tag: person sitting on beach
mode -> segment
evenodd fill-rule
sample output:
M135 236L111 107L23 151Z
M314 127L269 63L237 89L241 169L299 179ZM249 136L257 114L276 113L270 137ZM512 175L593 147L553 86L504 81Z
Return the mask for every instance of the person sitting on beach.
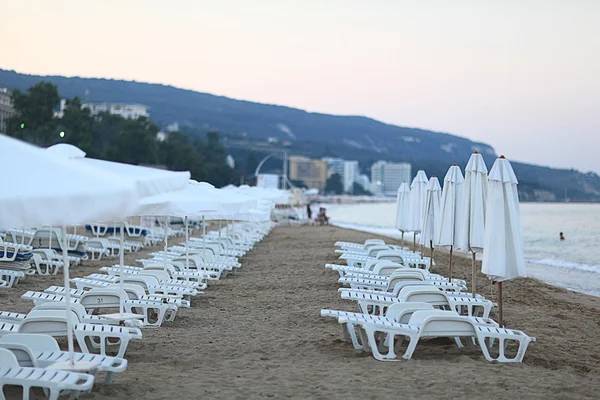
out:
M319 210L319 212L317 218L314 220L317 222L321 225L325 225L329 223L328 217L326 215L326 210L324 207L320 207Z
M559 237L561 241L565 240L565 238L562 231L561 233L560 231L559 236Z

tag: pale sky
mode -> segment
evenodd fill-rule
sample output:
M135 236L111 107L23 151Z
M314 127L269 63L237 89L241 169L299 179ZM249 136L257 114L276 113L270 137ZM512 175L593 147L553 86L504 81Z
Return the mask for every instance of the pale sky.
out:
M368 116L389 123L450 133L488 143L510 159L551 166L600 171L600 0L286 0L47 0L0 0L0 67L24 73L123 79L166 84L241 99L289 106L326 113Z

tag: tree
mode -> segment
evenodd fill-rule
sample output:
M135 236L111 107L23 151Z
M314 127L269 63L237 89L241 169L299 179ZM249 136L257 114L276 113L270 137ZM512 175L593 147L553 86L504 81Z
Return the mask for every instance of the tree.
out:
M57 136L58 141L75 145L87 153L94 151L93 144L93 135L92 133L94 121L89 109L81 107L80 98L76 97L71 100L67 100L64 114L59 123L59 131L63 133Z
M54 110L58 105L60 101L57 86L47 82L42 81L28 89L25 94L17 90L12 93L13 106L15 110L15 116L9 120L7 131L9 135L23 139L44 146L48 145L53 139L53 135L55 128L53 117Z
M326 182L325 191L326 193L341 194L343 193L343 187L342 180L340 174L336 173L334 173L328 178Z
M373 195L370 191L366 190L363 186L356 182L354 182L353 185L353 195L358 196L371 196Z

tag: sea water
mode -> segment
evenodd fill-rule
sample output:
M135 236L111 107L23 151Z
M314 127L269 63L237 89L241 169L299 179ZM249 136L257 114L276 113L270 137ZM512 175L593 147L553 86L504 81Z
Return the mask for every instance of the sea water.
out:
M522 234L527 266L527 275L541 280L553 285L593 295L600 296L600 204L566 203L524 203L520 204ZM395 218L395 203L388 203L340 205L326 205L328 215L335 225L396 238L400 238L400 232L394 228ZM564 232L565 240L560 241L559 232ZM405 239L412 240L412 235L405 235Z

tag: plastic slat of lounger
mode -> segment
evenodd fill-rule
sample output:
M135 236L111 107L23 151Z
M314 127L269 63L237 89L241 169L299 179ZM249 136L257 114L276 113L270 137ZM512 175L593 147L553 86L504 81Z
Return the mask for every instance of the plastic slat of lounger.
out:
M50 390L50 398L58 398L59 391L69 390L79 392L91 391L93 384L95 378L91 375L57 370L26 367L0 367L0 375L4 384L11 385L23 386L28 393L30 387L42 387Z
M65 287L59 286L51 286L44 290L44 293L60 295L64 296L66 294L66 290ZM80 298L82 295L86 293L86 292L87 291L70 288L69 291L71 296L76 298Z
M86 288L105 288L109 287L114 284L109 282L94 280L96 279L82 278L74 278L70 281L76 284L77 289L82 290Z
M26 316L26 314L17 313L13 312L5 311L0 311L0 322L17 323L21 322Z
M8 322L4 322L0 321L0 336L13 333L18 333L19 329L19 324L12 323Z
M86 278L101 281L112 283L118 283L120 278L116 277L103 274L95 273L87 276Z
M198 294L204 294L194 289L186 288L179 286L157 285L151 285L148 287L151 294L156 293L162 293L167 294L172 293L176 295L189 296L194 296Z
M110 356L75 352L73 355L74 362L84 362L100 364L98 371L106 372L105 384L109 384L112 383L115 373L119 373L126 370L128 363L126 359ZM55 363L69 361L70 357L69 352L63 351L43 351L35 353L36 361L41 368L45 368Z
M28 291L20 297L23 298L21 299L34 301L34 304L38 305L44 302L50 302L54 301L56 302L60 302L65 300L64 296L60 295L40 292ZM73 303L78 303L80 299L72 298L69 300Z

